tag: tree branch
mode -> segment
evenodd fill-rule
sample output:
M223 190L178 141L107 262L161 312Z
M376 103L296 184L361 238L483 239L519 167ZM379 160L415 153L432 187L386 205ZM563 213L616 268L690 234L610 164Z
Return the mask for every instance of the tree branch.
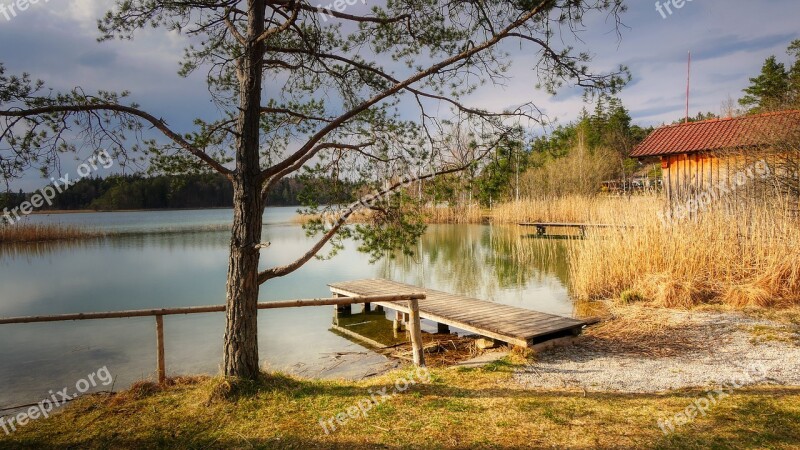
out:
M259 273L258 282L262 284L271 279L286 276L297 270L318 254L321 249L335 236L353 214L363 207L370 206L376 201L404 187L416 182L448 174L460 172L466 169L473 163L468 160L467 163L414 177L402 177L401 180L376 192L363 197L347 207L334 224L312 248L295 261L287 265L268 269ZM508 136L508 132L500 135L495 142L491 143L475 160L479 160L483 158L503 139Z
M0 117L27 117L57 113L71 113L105 111L112 111L131 115L144 120L160 131L171 140L207 164L213 169L229 178L232 172L202 150L193 146L177 133L170 129L163 120L148 113L132 107L112 103L101 104L77 105L49 106L24 110L22 109L16 110L0 111Z
M351 119L374 105L419 81L434 74L451 65L468 58L493 46L502 40L509 33L523 25L528 21L546 9L555 0L543 0L539 4L513 22L491 38L456 55L446 59L425 69L384 91L363 102L332 121L308 140L303 146L283 161L267 169L262 172L262 181L292 165L313 149L315 145L327 135Z

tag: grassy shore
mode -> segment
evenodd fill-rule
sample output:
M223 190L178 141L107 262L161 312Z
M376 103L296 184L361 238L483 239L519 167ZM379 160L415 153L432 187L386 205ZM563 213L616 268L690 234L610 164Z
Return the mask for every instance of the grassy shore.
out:
M428 384L417 384L368 411L367 417L357 416L327 435L318 422L343 412L398 379L409 376L410 368L362 382L310 381L273 374L257 385L247 386L242 393L219 397L221 380L210 378L181 379L163 391L145 383L117 395L84 397L49 419L34 421L7 437L0 433L0 448L294 448L298 449L321 448L371 449L376 448L568 448L580 449L645 448L755 448L787 449L800 447L800 389L761 387L738 391L712 408L707 414L665 436L656 422L682 411L706 391L694 390L658 395L627 395L585 392L524 390L511 380L512 365L504 361L479 369L435 369Z

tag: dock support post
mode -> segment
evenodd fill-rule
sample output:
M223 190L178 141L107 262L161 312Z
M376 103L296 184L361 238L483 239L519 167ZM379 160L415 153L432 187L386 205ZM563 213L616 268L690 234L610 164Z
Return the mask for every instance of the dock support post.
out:
M450 328L447 324L439 323L437 323L437 333L440 334L449 334L451 333Z
M398 331L402 331L402 313L399 311L395 311L395 317L393 321L393 330L397 332Z
M410 320L410 330L413 354L413 360L416 367L425 367L422 337L421 330L421 321L418 300L409 300Z
M363 312L365 313L369 313L371 310L371 304L369 303L365 303Z
M352 312L351 305L335 305L334 307L336 312L337 318L339 315L346 316L350 316ZM339 298L344 297L344 296L337 293L332 294L334 298Z
M157 371L159 384L164 384L166 380L165 355L164 344L164 338L163 315L156 315L157 341Z

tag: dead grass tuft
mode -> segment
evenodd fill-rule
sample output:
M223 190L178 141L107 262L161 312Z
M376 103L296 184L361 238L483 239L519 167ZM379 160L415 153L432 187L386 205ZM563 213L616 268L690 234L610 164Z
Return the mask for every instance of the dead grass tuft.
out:
M728 288L723 297L723 302L728 305L739 308L751 306L760 307L766 307L774 305L774 297L765 289L757 285L749 285L735 285Z
M587 348L612 354L649 357L669 357L702 351L708 347L707 337L697 332L697 327L686 320L678 313L668 310L636 306L621 307L610 305L609 310L611 318L587 329L582 338Z

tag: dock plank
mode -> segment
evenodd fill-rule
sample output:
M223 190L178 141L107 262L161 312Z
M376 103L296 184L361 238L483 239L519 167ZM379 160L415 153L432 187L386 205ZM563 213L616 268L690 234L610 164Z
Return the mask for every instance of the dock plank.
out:
M582 329L586 322L570 318L453 294L382 279L373 279L341 282L330 284L331 291L337 294L347 296L372 296L376 295L422 293L426 294L427 298L419 301L420 314L421 318L443 324L511 344L526 347L532 345L534 339L542 339L550 335L557 336L563 333ZM408 311L406 301L379 303L384 307L404 312Z

